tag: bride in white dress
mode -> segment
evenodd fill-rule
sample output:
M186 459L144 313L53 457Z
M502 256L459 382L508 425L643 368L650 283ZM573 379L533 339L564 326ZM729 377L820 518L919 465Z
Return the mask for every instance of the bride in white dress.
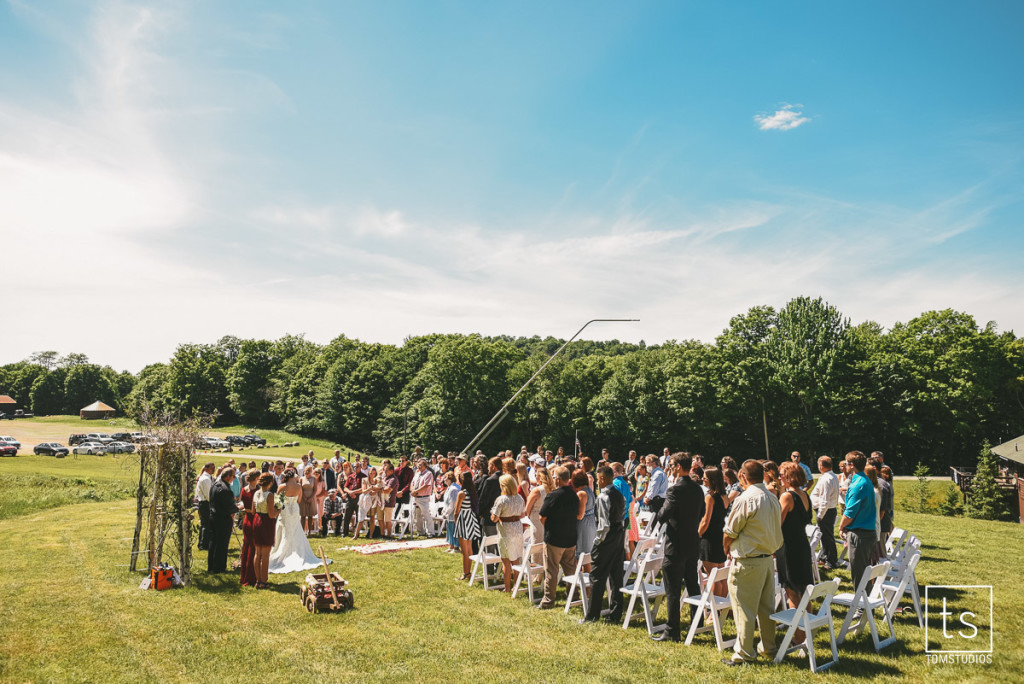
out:
M284 494L285 502L277 520L275 543L271 551L269 559L268 572L278 574L310 570L321 566L322 562L314 553L303 529L297 501L303 492L294 469L289 468L284 473L278 492Z

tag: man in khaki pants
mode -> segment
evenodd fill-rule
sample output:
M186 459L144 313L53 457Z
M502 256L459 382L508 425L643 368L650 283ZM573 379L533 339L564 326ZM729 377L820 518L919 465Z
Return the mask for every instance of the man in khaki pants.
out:
M544 597L538 607L545 610L553 608L558 581L558 574L560 567L564 575L569 576L575 572L576 558L577 514L579 506L579 499L569 483L569 471L563 467L554 468L556 489L546 496L544 503L539 511L544 528L545 554L545 586Z
M776 655L775 624L770 617L775 603L775 589L773 555L782 545L781 516L781 504L763 483L764 469L758 461L748 460L741 466L740 479L745 491L734 501L724 528L723 547L733 560L728 579L728 589L737 627L737 638L732 658L722 660L724 664L731 666L742 665L753 661L756 657L754 646L755 618L761 637L760 650L771 659Z

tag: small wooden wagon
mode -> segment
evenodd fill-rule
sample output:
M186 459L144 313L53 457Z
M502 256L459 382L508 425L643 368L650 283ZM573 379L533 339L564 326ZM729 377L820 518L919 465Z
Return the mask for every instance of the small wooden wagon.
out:
M306 576L304 585L300 586L300 600L307 610L312 613L323 612L339 612L353 608L353 593L347 587L347 582L336 572L330 572L321 546L319 550L321 556L324 560L324 573L311 573Z

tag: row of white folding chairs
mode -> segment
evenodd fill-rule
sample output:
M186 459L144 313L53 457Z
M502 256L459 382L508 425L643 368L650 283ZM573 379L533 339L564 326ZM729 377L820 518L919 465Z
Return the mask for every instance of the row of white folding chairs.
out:
M394 511L392 519L392 527L394 536L400 540L404 538L405 534L412 534L414 522L416 518L416 505L411 502L397 505ZM435 530L444 530L447 521L444 514L444 501L429 503L429 512L434 524Z

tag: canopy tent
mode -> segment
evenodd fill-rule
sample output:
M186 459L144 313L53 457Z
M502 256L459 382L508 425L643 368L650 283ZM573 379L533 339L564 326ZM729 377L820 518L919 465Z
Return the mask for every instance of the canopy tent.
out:
M81 420L104 419L112 418L117 410L101 401L97 401L79 410Z

